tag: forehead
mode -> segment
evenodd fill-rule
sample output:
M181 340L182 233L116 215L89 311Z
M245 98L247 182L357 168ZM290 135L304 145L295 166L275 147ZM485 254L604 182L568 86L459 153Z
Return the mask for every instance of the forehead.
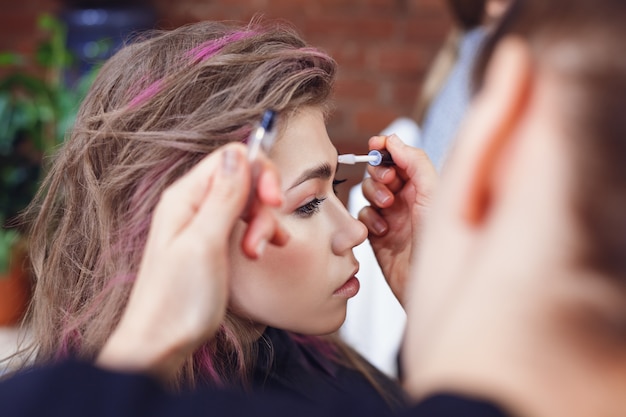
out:
M286 125L271 150L270 157L276 164L283 177L283 181L287 181L305 170L324 162L333 167L337 164L337 153L327 134L324 117L321 110L313 108L307 108L299 111L289 118Z

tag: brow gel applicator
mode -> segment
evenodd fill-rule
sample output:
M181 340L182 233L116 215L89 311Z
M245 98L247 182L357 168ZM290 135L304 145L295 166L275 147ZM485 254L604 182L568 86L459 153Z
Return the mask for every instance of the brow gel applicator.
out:
M338 163L345 164L354 165L355 163L366 162L373 166L390 166L395 164L389 152L385 150L372 150L366 155L344 154L338 156Z
M275 129L276 113L272 110L266 110L263 115L262 119L258 126L251 132L247 142L248 148L248 158L249 162L254 161L258 154L260 148L267 153L271 148L275 139L276 134Z
M251 132L246 142L248 147L247 158L251 166L251 187L247 203L242 215L245 220L250 214L250 209L256 194L256 185L258 181L260 167L254 163L261 149L268 154L275 140L276 134L276 112L272 110L266 110L264 113L260 122Z

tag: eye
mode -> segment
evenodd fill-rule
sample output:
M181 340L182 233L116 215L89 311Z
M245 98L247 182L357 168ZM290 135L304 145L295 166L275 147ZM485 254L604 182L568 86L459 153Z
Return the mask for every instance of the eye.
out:
M298 216L304 218L308 218L319 212L320 206L325 199L325 198L321 199L315 198L314 199L302 206L296 209L294 213Z
M337 193L337 191L336 186L337 186L347 181L347 179L338 180L334 179L332 184L333 186L333 190L336 195Z

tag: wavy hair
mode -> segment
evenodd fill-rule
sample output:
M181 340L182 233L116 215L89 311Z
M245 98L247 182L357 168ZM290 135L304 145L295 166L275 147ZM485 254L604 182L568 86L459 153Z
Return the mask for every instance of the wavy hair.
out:
M26 215L30 224L30 256L36 281L33 300L28 316L34 344L26 349L35 362L45 362L71 356L87 360L95 358L121 317L137 272L154 210L164 189L216 148L228 142L245 140L252 127L266 109L271 108L286 117L305 105L324 108L328 105L337 65L328 55L310 47L288 26L263 24L256 20L243 28L220 23L202 22L169 31L155 31L128 44L105 63L79 110L75 126L54 160L39 192ZM229 314L215 340L190 359L173 384L194 383L201 379L218 384L245 380L253 357L242 342L247 324Z

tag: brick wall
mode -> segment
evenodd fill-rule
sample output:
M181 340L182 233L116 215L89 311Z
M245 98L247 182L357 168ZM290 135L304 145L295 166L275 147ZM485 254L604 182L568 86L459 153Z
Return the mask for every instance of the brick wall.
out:
M411 114L425 72L447 32L450 22L443 0L176 0L151 0L157 12L160 26L169 27L204 19L248 21L253 15L260 13L271 19L282 19L292 22L310 43L327 51L338 61L339 69L335 99L336 109L329 122L329 134L341 152L364 152L367 148L367 139L382 129L396 117ZM0 50L16 48L24 52L33 51L37 35L35 28L36 15L45 11L53 12L60 9L63 0L0 0L3 4L0 16ZM341 168L348 181L349 186L361 178L363 166ZM341 195L343 200L348 187L343 187Z
M60 0L0 0L0 51L10 50L28 54L33 53L38 40L41 35L36 29L37 17L42 13L54 13L60 8Z
M363 152L367 150L367 139L384 128L397 117L411 115L425 72L442 42L451 24L444 0L177 0L155 0L154 3L165 27L205 19L249 20L256 13L261 13L266 17L284 19L293 23L308 42L327 51L338 61L339 69L335 98L336 110L329 121L329 133L340 152ZM348 185L340 188L340 195L345 202L347 189L362 178L363 166L343 167L341 175L348 178Z

